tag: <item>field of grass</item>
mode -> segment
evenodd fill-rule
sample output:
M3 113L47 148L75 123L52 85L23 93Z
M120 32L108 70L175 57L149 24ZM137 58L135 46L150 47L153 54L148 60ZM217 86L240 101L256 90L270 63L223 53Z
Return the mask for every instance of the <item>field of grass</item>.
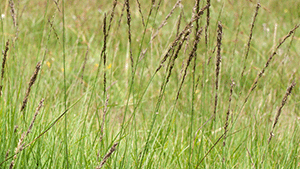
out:
M299 0L279 1L266 0L259 3L255 0L172 1L162 0L89 1L41 0L2 0L0 8L1 19L0 24L1 71L0 88L0 168L176 168L300 168L300 99L299 88L300 74L299 70L300 56L300 4Z

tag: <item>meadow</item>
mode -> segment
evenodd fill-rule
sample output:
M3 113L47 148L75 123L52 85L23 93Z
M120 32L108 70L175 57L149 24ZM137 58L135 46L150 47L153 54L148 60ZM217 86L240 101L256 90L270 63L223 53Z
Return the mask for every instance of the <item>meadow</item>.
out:
M299 0L278 1L266 0L262 1L252 0L209 0L203 1L169 0L130 0L74 1L56 0L2 0L0 8L0 47L2 51L1 57L0 102L0 168L227 168L300 168L300 97L299 93L300 33L300 4Z

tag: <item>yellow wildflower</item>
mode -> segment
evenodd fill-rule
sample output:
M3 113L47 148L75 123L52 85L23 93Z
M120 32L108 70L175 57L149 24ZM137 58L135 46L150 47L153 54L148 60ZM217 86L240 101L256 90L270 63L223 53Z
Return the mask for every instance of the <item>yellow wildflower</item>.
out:
M113 66L112 65L111 63L105 68L109 69Z
M50 68L51 67L51 63L48 61L47 60L46 65Z

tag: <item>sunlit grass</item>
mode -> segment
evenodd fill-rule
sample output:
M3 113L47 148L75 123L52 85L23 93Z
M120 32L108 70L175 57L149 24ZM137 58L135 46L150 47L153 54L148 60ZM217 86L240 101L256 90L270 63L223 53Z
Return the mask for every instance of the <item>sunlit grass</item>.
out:
M0 99L0 168L9 168L13 162L13 168L93 168L103 165L104 168L258 168L298 168L300 164L299 157L299 116L299 55L300 35L298 29L280 46L246 101L249 92L259 72L264 69L265 65L275 48L283 39L300 21L299 9L300 5L299 1L262 1L255 23L247 61L245 57L251 25L257 4L253 1L211 1L210 12L210 24L208 28L208 45L205 44L205 36L206 12L199 20L199 29L203 29L197 48L195 58L191 60L183 83L181 84L196 35L196 22L191 26L189 36L184 32L176 45L172 46L176 38L190 21L193 15L194 2L182 1L174 10L164 26L154 35L165 18L175 5L176 1L152 1L140 1L141 13L137 1L129 1L131 44L128 39L128 18L126 6L122 12L124 2L118 0L110 26L111 13L114 1L64 1L64 8L61 1L18 1L6 0L0 8L0 48L5 52L5 43L9 40L9 48L4 69L4 75L0 82L3 87ZM217 38L217 21L221 21L223 29L217 103L215 109ZM20 111L33 71L40 60L41 69L33 85L24 111ZM277 125L272 129L276 115L289 86L295 80L296 84L282 109ZM234 83L225 146L223 146L224 130L232 80ZM31 131L18 146L22 133L26 133L42 98L44 103L35 120ZM104 17L106 13L106 32L111 25L108 35L104 38ZM206 1L200 1L200 9L206 5ZM268 140L272 130L274 135L268 144ZM170 56L163 60L170 48ZM3 53L1 59L1 71L3 66ZM216 107L215 119L211 118ZM11 12L12 1L15 14ZM106 54L105 65L103 50ZM245 64L244 76L241 76ZM177 58L173 57L177 50ZM178 49L182 41L182 48ZM105 121L103 114L105 110Z

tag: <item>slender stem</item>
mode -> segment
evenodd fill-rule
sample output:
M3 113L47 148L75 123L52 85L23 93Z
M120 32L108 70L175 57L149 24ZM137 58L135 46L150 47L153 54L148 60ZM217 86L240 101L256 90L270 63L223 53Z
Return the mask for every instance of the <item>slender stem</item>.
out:
M68 110L67 109L67 97L66 80L66 72L65 53L65 5L64 0L62 0L62 6L63 24L63 67L64 91L64 111ZM68 155L68 146L67 125L67 114L65 114L64 134L64 141L65 149L64 164L64 168L69 168Z

